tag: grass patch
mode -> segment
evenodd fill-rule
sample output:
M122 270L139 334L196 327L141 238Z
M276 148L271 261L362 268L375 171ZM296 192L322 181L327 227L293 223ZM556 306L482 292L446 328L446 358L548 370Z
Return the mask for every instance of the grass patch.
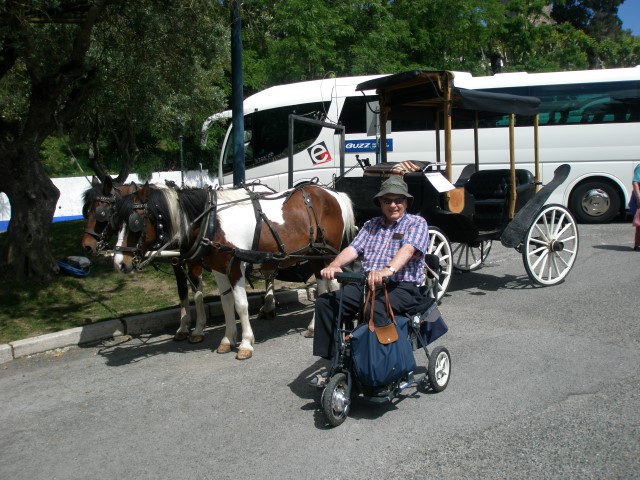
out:
M79 278L61 274L49 284L19 284L5 281L0 286L0 344L20 339L125 316L150 312L178 306L179 301L172 267L167 264L159 264L157 269L151 266L133 275L123 275L114 271L111 259L94 259L91 275ZM84 227L84 221L52 223L50 242L54 258L64 258L71 255L80 255L80 241ZM218 294L213 275L205 272L204 279L205 301L215 300ZM259 276L253 283L257 290L265 288ZM0 234L0 242L4 241L4 234Z

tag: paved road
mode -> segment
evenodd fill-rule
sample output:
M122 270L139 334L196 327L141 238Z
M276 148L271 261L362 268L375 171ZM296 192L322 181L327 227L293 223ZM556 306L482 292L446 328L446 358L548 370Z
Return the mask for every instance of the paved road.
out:
M0 478L5 479L258 479L427 478L534 478L591 479L640 478L640 325L637 287L640 283L640 254L629 249L633 231L628 223L605 226L582 226L579 260L565 283L548 289L531 286L518 253L495 245L486 265L479 272L457 275L441 308L451 330L440 342L452 351L453 372L449 389L439 394L416 393L392 405L374 406L357 401L347 422L335 429L326 428L319 407L319 392L307 387L308 378L324 365L311 356L311 341L301 336L311 314L309 306L299 305L272 321L253 321L258 341L254 358L243 363L212 351L222 334L220 325L211 325L204 345L174 344L168 335L121 338L95 346L39 355L0 365Z

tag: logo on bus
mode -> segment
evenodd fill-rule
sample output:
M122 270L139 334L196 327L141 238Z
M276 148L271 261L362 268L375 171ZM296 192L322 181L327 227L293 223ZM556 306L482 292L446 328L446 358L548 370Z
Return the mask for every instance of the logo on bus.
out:
M376 141L371 139L365 139L361 140L350 140L345 143L345 152L348 153L376 152ZM393 139L386 139L387 151L393 151Z
M326 146L325 142L321 142L308 148L307 150L309 154L314 165L317 165L332 161L332 158L329 151Z

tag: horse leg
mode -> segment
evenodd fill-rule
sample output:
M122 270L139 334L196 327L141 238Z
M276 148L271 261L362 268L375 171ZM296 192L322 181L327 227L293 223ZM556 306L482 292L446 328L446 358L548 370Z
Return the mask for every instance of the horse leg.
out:
M216 350L219 353L228 353L236 344L236 338L237 332L235 318L233 291L231 288L231 283L228 277L225 275L216 271L213 271L221 296L221 302L225 320L225 334Z
M189 335L191 320L188 295L187 277L185 272L181 263L172 263L172 265L176 279L177 288L180 300L180 326L173 338L176 341L183 341L187 339Z
M202 266L194 266L189 269L189 278L190 278L194 295L194 300L196 308L196 324L195 328L189 337L189 343L201 343L204 339L204 329L206 325L206 320L207 320L204 307L204 298L202 288Z
M245 285L245 263L240 264L240 277L233 287L233 295L235 303L235 309L239 317L242 333L242 339L237 352L236 359L243 360L251 358L253 351L253 344L255 340L254 335L249 320L249 314L248 303Z
M317 292L316 297L324 293L329 292L335 291L339 289L339 283L335 279L330 281L322 278L316 277L317 285ZM303 332L303 336L307 338L311 338L314 336L315 312L305 332Z
M275 312L276 308L274 294L274 286L276 271L268 271L264 272L265 278L265 286L266 288L265 301L260 310L258 314L258 319L271 319L275 318Z

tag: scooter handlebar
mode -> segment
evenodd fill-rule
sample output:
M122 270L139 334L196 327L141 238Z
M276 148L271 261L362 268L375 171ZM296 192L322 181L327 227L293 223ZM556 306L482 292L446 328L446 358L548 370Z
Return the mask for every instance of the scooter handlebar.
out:
M349 283L364 284L366 281L366 275L361 272L340 272L335 275L335 279L340 283Z
M365 284L367 280L367 276L366 273L360 272L340 272L335 275L335 279L340 283L348 283ZM383 277L382 282L387 285L389 281L389 277Z

